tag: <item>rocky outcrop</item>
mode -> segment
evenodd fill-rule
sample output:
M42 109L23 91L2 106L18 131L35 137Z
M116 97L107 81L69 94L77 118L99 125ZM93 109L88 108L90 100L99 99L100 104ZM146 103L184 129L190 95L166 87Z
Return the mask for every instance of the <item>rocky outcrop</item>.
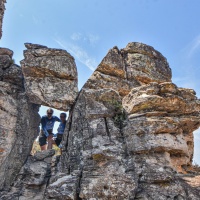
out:
M0 48L0 145L0 190L4 189L5 190L9 189L11 185L15 179L31 150L32 144L38 133L38 127L40 118L38 114L39 106L31 103L29 101L25 94L23 83L23 78L22 71L20 67L12 63L12 57L13 53L11 50L4 48Z
M0 3L0 40L2 36L2 29L3 19L5 8L5 6L6 0L1 0Z
M25 84L26 92L29 98L32 103L40 104L56 108L62 110L67 111L73 103L77 95L78 90L77 83L77 72L76 65L72 56L64 50L48 48L45 46L27 43L25 45L27 49L24 51L24 55L25 59L21 61L21 64L25 80Z
M107 88L111 88L117 91L121 96L125 96L130 92L132 88L145 84L152 82L158 82L158 83L171 81L171 69L170 69L166 59L157 51L151 47L140 43L129 43L126 48L120 50L116 47L110 50L85 85L84 88L96 89Z
M200 126L200 101L196 98L193 90L179 88L171 82L171 71L165 58L151 47L138 43L130 43L125 49L119 50L115 47L109 51L107 55L87 82L82 89L72 110L69 121L64 140L64 147L61 159L61 172L70 174L59 178L56 182L50 184L47 190L47 198L80 199L172 199L199 199L200 194L198 190L191 187L176 175L177 172L185 173L186 168L191 166L193 151L193 140L192 131L196 129ZM53 186L55 190L53 194L52 191ZM68 182L70 182L70 187L68 187Z
M56 163L56 157L51 157L55 154L55 150L46 150L48 151L38 152L33 156L29 155L27 160L25 164L21 169L19 174L17 175L14 186L9 192L10 193L4 192L0 193L1 199L4 200L15 200L19 199L24 200L30 199L37 200L41 200L44 195L45 189L51 175L52 172L53 174L53 169Z
M141 154L162 153L166 156L165 159L173 169L178 172L185 172L186 168L192 165L194 143L193 142L193 131L197 129L200 125L200 100L197 99L193 90L178 88L175 84L168 82L159 84L157 83L150 83L150 84L132 89L130 93L125 97L123 98L122 103L123 107L128 115L128 120L129 122L123 131L126 139L127 148L130 154Z
M116 47L110 50L79 93L71 108L63 141L63 152L60 158L52 156L53 152L49 151L38 153L34 156L29 157L15 180L14 184L9 193L1 192L2 199L71 199L76 200L81 199L110 200L115 199L154 200L198 200L200 196L199 184L193 182L199 180L198 172L193 169L192 163L194 142L192 132L200 126L200 100L195 96L195 92L190 89L179 88L171 82L171 70L165 58L158 52L151 47L140 43L129 43L126 48L120 50ZM30 61L22 62L26 78L45 76L45 74L35 75L46 70L33 70L33 74L28 72L33 69L23 64ZM27 44L27 48L32 48L29 56L29 49L25 55L31 57L34 52L45 50L46 57L49 51L46 47L39 45L31 45ZM47 75L57 74L47 69ZM33 91L28 97L32 100ZM36 58L33 56L34 64ZM38 68L42 66L41 61ZM55 106L49 102L48 105Z

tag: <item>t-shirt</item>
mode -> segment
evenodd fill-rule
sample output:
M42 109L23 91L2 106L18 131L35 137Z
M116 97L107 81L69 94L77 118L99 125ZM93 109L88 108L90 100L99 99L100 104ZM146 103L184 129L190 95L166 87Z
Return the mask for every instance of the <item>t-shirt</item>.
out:
M58 134L63 134L65 129L66 123L67 122L62 123L64 122L60 122L59 126L57 130Z
M42 117L41 120L42 130L43 130L45 135L47 136L49 135L48 130L53 130L54 125L56 121L61 122L61 121L58 117L54 116L50 117L52 118L50 120L46 115Z

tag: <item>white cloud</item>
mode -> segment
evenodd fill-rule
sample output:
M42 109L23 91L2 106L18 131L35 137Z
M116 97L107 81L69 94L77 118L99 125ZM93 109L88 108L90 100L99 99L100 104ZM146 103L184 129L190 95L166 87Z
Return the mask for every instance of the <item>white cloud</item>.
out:
M90 34L87 35L89 41L91 45L95 45L99 40L100 39L98 35Z
M182 49L186 52L187 52L188 59L189 58L191 58L196 52L200 47L200 35L199 35L194 39L193 40L193 41L189 43L186 47L187 48Z
M86 66L91 70L94 71L97 65L97 63L95 59L89 56L87 52L83 50L80 46L69 43L67 43L58 39L55 39L53 40L63 48L70 52L77 60Z
M81 40L82 38L82 34L80 33L74 33L71 35L71 39L75 41Z
M94 46L99 41L100 37L97 35L90 33L86 34L82 34L78 32L76 32L72 34L70 38L74 41L78 42L79 41L85 41L89 42L90 45Z

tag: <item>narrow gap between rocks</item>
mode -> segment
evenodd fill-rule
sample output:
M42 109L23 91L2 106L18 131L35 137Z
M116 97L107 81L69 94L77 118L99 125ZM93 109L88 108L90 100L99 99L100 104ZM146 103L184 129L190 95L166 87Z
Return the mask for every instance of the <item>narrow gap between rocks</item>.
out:
M39 132L38 132L39 130L36 130L38 133L36 138L33 143L32 148L31 155L33 155L37 152L42 150L41 149L39 143ZM51 108L46 106L41 105L39 112L40 117L45 116L43 115L47 115L46 114L47 109ZM54 111L53 115L58 117L59 118L60 118L60 114L62 113L66 113L67 114L67 118L66 119L68 118L69 112L67 112L59 110L52 108ZM59 127L59 122L55 122L53 130L54 135L56 132L57 134L58 125ZM54 148L56 152L55 155L60 155L60 148L55 145L53 145L53 150ZM40 129L41 129L41 123L39 128Z

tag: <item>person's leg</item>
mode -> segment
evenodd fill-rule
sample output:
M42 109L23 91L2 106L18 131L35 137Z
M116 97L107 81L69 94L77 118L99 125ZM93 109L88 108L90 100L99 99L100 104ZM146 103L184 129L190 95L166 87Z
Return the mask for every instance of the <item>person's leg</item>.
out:
M56 140L55 141L56 145L60 148L60 154L62 154L62 150L61 145L62 137L63 135L58 134Z
M45 135L43 135L39 137L39 144L42 151L47 149L46 141L47 139Z
M47 145L46 144L42 146L40 146L40 147L42 151L47 149Z
M48 143L47 149L52 149L53 141L53 134L50 134L47 139Z
M56 137L55 144L59 147L61 140L57 138Z

